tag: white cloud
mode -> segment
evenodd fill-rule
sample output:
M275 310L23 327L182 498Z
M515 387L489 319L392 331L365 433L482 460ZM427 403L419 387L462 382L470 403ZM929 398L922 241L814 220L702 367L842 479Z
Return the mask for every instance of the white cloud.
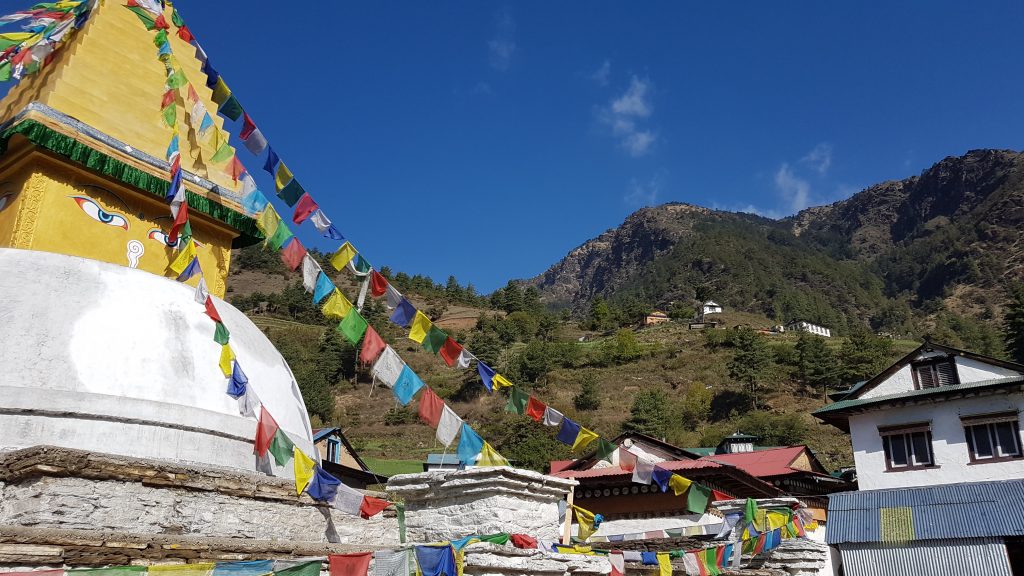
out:
M498 15L495 35L488 43L490 62L491 67L499 71L504 71L508 69L517 48L514 36L516 27L515 22L506 10Z
M652 83L646 79L642 80L633 75L628 89L620 96L612 99L607 106L600 109L598 114L599 120L610 128L613 134L619 138L621 146L634 158L647 154L658 138L653 130L640 126L639 122L646 120L653 114L653 105L650 98Z
M775 174L774 178L774 182L776 189L781 195L788 208L794 213L799 211L809 206L811 189L808 181L795 175L788 163L783 163Z
M824 142L818 144L799 161L809 166L821 175L825 175L831 166L833 149L831 144Z
M601 86L608 86L610 75L610 60L605 59L600 67L591 75L591 79Z
M626 204L639 207L655 205L661 192L663 184L663 179L660 175L656 175L646 182L641 182L634 178L630 182L627 193L623 199Z

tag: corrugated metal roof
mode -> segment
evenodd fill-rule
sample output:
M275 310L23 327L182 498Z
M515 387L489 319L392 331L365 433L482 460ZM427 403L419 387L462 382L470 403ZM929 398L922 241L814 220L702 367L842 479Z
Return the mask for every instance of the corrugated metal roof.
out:
M828 405L813 412L812 415L826 415L852 408L858 408L875 404L882 404L894 400L900 400L904 399L911 400L926 397L990 387L996 387L1016 383L1024 382L1024 375L1006 378L994 379L951 385L919 390L915 390L869 398L842 400Z
M844 574L848 576L876 576L881 574L922 575L974 574L989 576L1011 576L1011 572L1004 543L1001 538L977 538L965 540L932 540L925 542L917 542L904 546L894 546L882 544L849 544L840 547Z
M827 542L832 544L881 542L893 539L882 525L882 509L911 508L912 540L1014 536L1024 535L1024 480L1009 480L899 489L849 492L831 494L829 498Z
M767 450L726 454L719 454L701 457L703 461L715 461L736 466L750 474L759 477L764 477L785 475L803 471L788 467L798 456L806 450L806 446L801 445Z

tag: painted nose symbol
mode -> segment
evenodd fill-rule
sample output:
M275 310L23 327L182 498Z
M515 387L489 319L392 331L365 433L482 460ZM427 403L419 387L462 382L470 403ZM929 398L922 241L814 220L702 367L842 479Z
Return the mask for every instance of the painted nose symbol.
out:
M143 244L137 240L132 240L127 243L127 254L128 264L130 268L137 268L140 259L144 253L145 250Z

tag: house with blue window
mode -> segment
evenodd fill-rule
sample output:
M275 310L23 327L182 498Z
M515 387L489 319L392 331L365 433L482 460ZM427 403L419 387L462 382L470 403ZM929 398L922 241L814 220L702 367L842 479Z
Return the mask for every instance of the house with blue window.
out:
M323 469L343 481L347 486L364 489L368 486L376 484L385 484L389 477L373 473L360 457L340 428L335 427L313 429L313 441L320 458Z
M949 574L951 570L997 576L1024 575L1024 454L1020 432L1020 414L1024 407L1024 365L927 342L879 374L833 397L836 401L812 413L816 418L850 433L860 490L830 495L827 542L838 549L847 576L892 573L929 575Z

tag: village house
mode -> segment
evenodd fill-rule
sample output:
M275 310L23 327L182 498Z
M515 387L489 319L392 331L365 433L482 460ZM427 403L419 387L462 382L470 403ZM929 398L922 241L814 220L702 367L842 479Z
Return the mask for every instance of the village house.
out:
M710 300L703 303L701 307L701 315L713 314L722 313L723 309L721 305L713 301Z
M671 321L669 317L665 312L655 310L646 315L643 322L644 326L649 326L667 322Z
M1024 464L1019 427L1020 412L1024 405L1024 365L926 342L875 377L855 385L837 400L813 413L818 418L850 433L860 490L830 496L828 543L838 548L847 576L860 576L915 567L915 575L947 574L954 568L970 573L993 575L1024 574L1021 540L1024 535Z
M796 321L793 321L786 325L786 330L804 332L828 338L831 337L831 329L812 323L800 320Z
M360 457L340 428L334 427L313 429L313 441L324 469L336 477L345 481L346 485L364 489L371 485L387 483L388 477L373 473L370 468Z

